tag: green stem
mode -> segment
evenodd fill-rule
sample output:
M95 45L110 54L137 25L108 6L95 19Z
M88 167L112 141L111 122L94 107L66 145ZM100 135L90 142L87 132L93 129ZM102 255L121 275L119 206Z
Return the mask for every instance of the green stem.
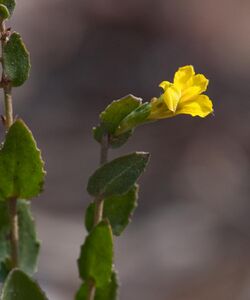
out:
M94 225L95 226L103 219L103 215L104 197L102 196L95 198L95 204ZM109 137L108 136L104 136L101 143L100 160L100 165L101 165L107 162L108 158L109 141ZM88 289L88 291L87 300L94 300L96 290L95 283L91 281L89 284Z
M11 255L11 264L12 268L18 267L18 255L19 233L18 226L17 203L17 198L9 198L8 201L10 221L11 228L10 229L10 233ZM4 94L5 118L4 122L7 132L13 123L13 109L11 89L11 83L7 80L3 70L2 75L1 86L3 88ZM3 48L6 42L6 38L7 38L4 21L2 20L0 24L1 42L1 50L3 55ZM3 69L3 59L1 59L2 69Z
M95 225L96 225L102 220L103 216L103 212L104 198L101 196L100 196L95 199L96 206L95 204L94 226ZM108 149L109 147L108 136L104 136L106 137L103 137L101 145L100 160L100 165L101 165L107 162L108 158Z

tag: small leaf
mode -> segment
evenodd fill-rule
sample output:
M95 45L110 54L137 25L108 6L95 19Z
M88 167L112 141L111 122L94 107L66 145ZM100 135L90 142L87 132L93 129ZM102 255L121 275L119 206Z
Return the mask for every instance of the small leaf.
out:
M90 280L94 280L96 287L103 287L109 283L112 271L113 257L113 243L112 234L110 226L107 221L102 221L95 227L87 237L84 244L81 248L80 258L78 259L78 263L79 273L81 278L86 281Z
M43 169L44 162L41 159L40 151L37 149L35 141L32 134L23 121L17 120L11 127L7 133L5 142L2 149L0 151L0 199L6 199L14 197L17 198L29 199L36 196L41 192L44 180L45 173Z
M126 132L125 133L118 136L110 135L109 138L109 146L112 148L118 148L125 144L134 131L132 130L130 130ZM93 128L93 135L95 140L100 143L102 142L102 138L105 136L106 132L103 126L102 125L98 125L98 126Z
M37 260L39 252L40 244L36 237L35 226L34 221L31 215L30 209L30 205L27 201L23 200L18 200L17 207L18 216L19 232L19 268L30 275L32 275L36 271L37 267ZM8 264L10 257L10 243L8 237L10 233L10 222L8 212L8 202L0 202L0 263L0 267L1 273L6 275L9 271ZM4 276L2 275L2 276L4 280Z
M118 299L118 284L117 275L114 271L111 276L111 280L108 284L103 287L97 288L95 294L94 300L114 300ZM88 287L87 283L83 283L78 292L76 295L75 300L87 300L88 291Z
M133 130L130 130L118 136L113 136L115 135L110 136L109 144L111 147L112 148L118 148L125 144L132 134L133 134Z
M134 110L140 106L142 100L132 95L128 95L120 99L112 102L100 115L101 124L93 128L93 136L97 142L101 143L102 139L105 135L109 135L109 146L113 148L117 148L125 144L128 139L132 135L133 131L131 130L119 136L115 136L113 135L122 120L129 114Z
M95 172L90 178L88 182L87 190L90 195L95 196L101 196L106 197L125 194L135 183L138 178L144 170L148 162L149 158L149 153L141 152L137 152L115 159L103 165L98 169Z
M137 205L138 190L138 186L136 185L125 194L121 196L117 196L109 197L104 200L104 207L103 216L109 220L112 230L114 235L119 236L124 230L129 223L133 212ZM94 222L95 203L91 203L87 209L86 214L85 223L86 227L89 232L92 230Z
M5 5L1 4L0 5L0 22L4 20L9 18L10 16L10 14L8 9Z
M11 34L8 42L4 45L3 50L3 68L4 74L7 80L11 82L12 86L16 87L22 85L26 81L29 76L30 67L30 59L29 54L19 34L15 32Z
M129 114L138 107L140 106L142 100L132 95L128 95L118 100L112 102L100 115L101 124L104 128L109 134L113 134L115 132L119 125L122 120Z
M8 10L10 15L12 15L13 12L16 4L15 0L0 0L0 4L2 4L6 6Z
M120 122L119 126L115 132L115 135L118 136L132 129L145 122L150 113L151 109L151 104L149 103L145 103L143 104L133 111L128 115Z
M10 272L4 284L0 300L47 300L47 298L44 293L38 285L38 284L22 271L18 269L14 269L14 270Z
M95 127L93 127L93 134L94 138L97 142L101 143L102 141L103 136L106 134L105 129L104 130L103 126L99 125Z

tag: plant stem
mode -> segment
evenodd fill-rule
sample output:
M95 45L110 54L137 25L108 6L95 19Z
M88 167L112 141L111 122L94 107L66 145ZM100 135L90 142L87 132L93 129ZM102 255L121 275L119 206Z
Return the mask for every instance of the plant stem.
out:
M95 198L95 204L94 225L95 226L103 219L103 215L104 197L102 196ZM109 141L109 137L108 136L104 136L101 143L100 158L100 165L101 165L107 162L108 158ZM94 281L89 283L88 291L87 300L94 300L95 296L96 289Z
M104 200L103 196L100 196L95 199L96 206L95 204L94 226L95 225L96 225L102 220L103 216L103 210ZM103 137L101 145L100 160L100 165L101 165L107 162L108 158L108 151L109 145L108 140L108 136L104 136L106 137Z
M101 165L107 162L108 158L109 141L109 140L108 136L104 136L101 143L101 147L100 160L100 165Z
M8 201L9 208L10 224L11 225L10 232L11 255L11 264L12 268L16 268L18 265L18 254L19 234L18 225L17 204L17 199L15 198L9 198ZM3 90L4 88L4 92L5 114L5 125L7 130L7 132L13 123L13 107L12 102L11 87L9 84L5 84Z
M10 232L11 256L11 267L14 268L18 266L18 250L19 236L18 225L17 202L17 198L13 197L14 198L7 199L9 208L10 224L11 225ZM3 69L2 74L1 87L3 88L4 94L5 118L4 122L7 132L13 123L13 109L11 89L11 84L6 78L4 72L3 63L3 59L1 59L2 69ZM7 34L5 29L5 25L3 20L1 20L0 25L1 40L1 44L2 58L3 56L3 48L7 40Z
M88 289L88 291L87 300L94 300L95 296L96 289L95 284L93 281L89 282Z
M13 107L12 103L11 86L9 85L4 85L4 94L5 112L5 124L7 131L10 128L13 123Z

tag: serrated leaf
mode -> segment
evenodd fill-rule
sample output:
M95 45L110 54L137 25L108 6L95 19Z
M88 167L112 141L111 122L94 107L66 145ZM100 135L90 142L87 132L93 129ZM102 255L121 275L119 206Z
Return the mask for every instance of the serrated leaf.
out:
M151 104L149 103L145 103L143 104L133 111L128 115L120 122L119 126L115 132L115 136L118 136L125 133L130 130L145 122L150 113L151 109Z
M12 86L16 87L22 85L26 81L29 76L30 66L31 68L29 53L26 48L22 40L20 35L14 31L10 37L6 44L4 44L3 49L3 69L5 78L10 81Z
M95 172L89 179L87 189L88 193L93 196L98 196L107 197L125 194L135 183L138 178L144 170L148 162L149 158L149 153L143 152L136 152L131 154L117 158L103 165L98 169Z
M118 299L118 284L117 275L114 271L111 276L111 280L106 286L99 288L96 289L94 300L114 300ZM87 300L88 290L88 285L87 283L83 283L76 295L75 300Z
M96 226L94 228L87 237L84 243L81 248L81 252L78 261L78 265L79 273L81 278L86 281L90 280L94 280L96 287L102 287L108 284L112 273L113 255L113 242L111 228L107 221L102 221Z
M17 207L18 218L19 232L19 268L30 275L31 275L36 271L37 267L37 260L39 252L40 244L37 238L36 234L34 221L30 211L30 205L27 201L23 200L18 200ZM0 202L0 262L2 273L6 275L9 270L8 266L8 262L10 259L10 242L8 238L10 231L10 222L8 212L8 207L7 202ZM2 276L3 280L4 278L3 274Z
M0 151L0 199L8 199L13 197L18 198L29 199L36 196L41 192L44 180L45 173L43 169L44 164L41 158L40 152L37 148L36 144L31 132L22 120L17 120L11 127L8 132L3 147Z
M124 230L129 223L133 212L137 205L138 190L138 186L136 185L125 194L121 196L117 196L109 197L104 200L104 204L103 217L108 219L109 221L114 235L119 236ZM95 203L93 201L88 207L86 211L85 224L86 227L89 232L93 229L94 221Z
M4 284L0 300L48 300L44 293L36 282L27 275L22 271L18 269L14 269L14 270L10 272Z
M2 4L6 6L10 14L11 16L13 12L16 4L15 0L0 0L0 4Z
M125 117L139 106L140 106L142 100L132 95L128 95L118 100L112 102L100 115L101 124L109 134L113 134L116 130L120 123Z
M10 16L9 10L8 9L5 5L1 4L0 5L0 21L2 21L9 18Z

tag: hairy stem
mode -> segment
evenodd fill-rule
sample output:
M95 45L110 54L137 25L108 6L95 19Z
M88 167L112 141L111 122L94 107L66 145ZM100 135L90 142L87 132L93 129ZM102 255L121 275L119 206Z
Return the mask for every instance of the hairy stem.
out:
M96 205L95 206L94 222L94 226L98 224L103 218L103 213L104 199L101 195L101 197L97 197L95 200ZM108 158L108 154L109 142L108 136L104 136L102 140L101 146L100 157L100 165L101 165L107 162ZM94 281L89 283L88 291L87 300L94 300L95 296L96 289Z
M18 226L17 202L17 198L9 198L8 201L10 221L11 228L10 231L11 257L11 264L12 268L18 267L18 245L19 241ZM3 66L3 59L1 59L2 69L2 75L1 86L4 92L4 101L5 113L4 122L7 132L13 123L13 109L11 89L11 83L7 79L4 73ZM7 42L8 32L6 32L4 21L3 20L0 22L1 44L1 50L3 55L3 48L6 42Z

